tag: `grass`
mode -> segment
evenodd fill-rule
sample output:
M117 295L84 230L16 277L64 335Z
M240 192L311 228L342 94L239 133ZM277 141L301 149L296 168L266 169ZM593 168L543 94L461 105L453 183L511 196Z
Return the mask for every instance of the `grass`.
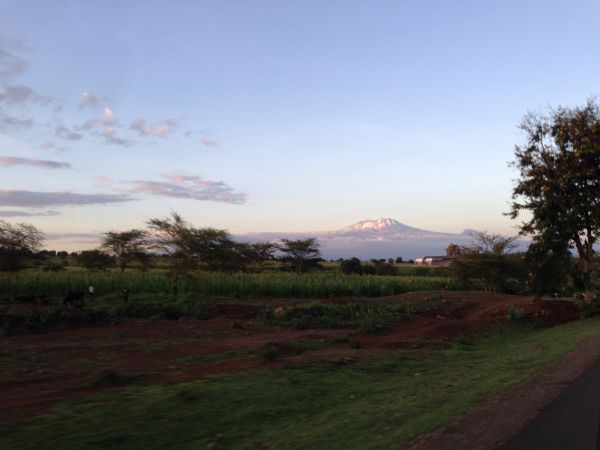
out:
M23 449L80 449L103 448L129 449L198 448L231 449L248 448L295 449L368 449L399 448L422 433L437 427L493 394L507 389L519 381L540 373L587 337L600 335L600 319L588 319L545 330L536 330L521 322L511 322L475 339L469 339L448 349L432 351L428 357L419 357L407 351L391 351L378 362L307 368L263 370L240 374L214 376L182 384L137 386L58 405L50 414L20 423L4 426L0 438L0 448Z

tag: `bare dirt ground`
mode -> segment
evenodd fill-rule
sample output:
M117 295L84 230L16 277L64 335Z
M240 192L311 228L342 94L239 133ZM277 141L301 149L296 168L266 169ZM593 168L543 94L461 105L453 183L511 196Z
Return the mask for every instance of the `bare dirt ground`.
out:
M492 325L506 320L511 306L551 324L562 322L570 313L568 302L551 302L546 305L534 304L530 297L513 296L476 292L419 292L390 297L385 300L406 302L437 301L442 294L449 307L436 310L435 314L421 316L403 323L386 335L366 335L347 329L319 329L303 330L267 328L257 317L258 308L267 306L287 308L308 301L298 300L223 301L215 304L216 317L208 320L181 319L177 321L157 321L125 320L119 324L38 334L24 334L1 338L0 365L0 422L11 422L42 413L60 401L84 396L99 391L118 388L94 386L92 382L100 371L107 369L139 376L142 382L179 382L197 379L207 375L256 369L292 366L312 361L373 360L388 349L426 347L469 333L481 331ZM499 398L490 407L457 426L465 431L488 414L491 423L496 419L494 410L508 409L517 397ZM565 374L558 376L561 381L576 376L573 368L585 366L590 358L598 356L599 351L590 347L575 356L579 363L564 365ZM550 390L529 387L517 395L534 395L529 405L538 405L548 400ZM449 448L444 432L437 436L429 437L414 448ZM260 356L260 349L269 344L276 345L283 357L271 362ZM520 419L513 414L506 414L507 426L514 428ZM299 342L309 344L301 351L286 351ZM519 417L528 417L538 406L532 406ZM322 302L343 303L351 299L330 299ZM432 446L438 438L445 444L440 447ZM354 345L344 341L343 337L350 337Z

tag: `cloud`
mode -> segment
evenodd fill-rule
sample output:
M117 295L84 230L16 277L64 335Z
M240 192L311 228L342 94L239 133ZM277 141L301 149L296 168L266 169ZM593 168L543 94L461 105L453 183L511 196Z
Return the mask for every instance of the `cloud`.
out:
M143 118L135 118L130 125L130 129L137 131L141 136L166 137L173 133L181 121L181 119L173 118L148 124Z
M110 108L106 107L103 111L103 115L99 117L86 121L79 129L85 130L89 130L101 127L112 127L117 126L119 122L114 113Z
M58 125L55 129L55 135L58 137L68 140L72 140L74 141L82 139L82 135L76 132L70 130L63 125Z
M50 210L37 212L33 211L33 212L14 210L0 210L0 217L23 217L46 216L56 216L62 214L59 212Z
M194 133L190 130L186 131L183 135L187 138L191 138L192 137Z
M5 83L23 73L28 68L28 63L22 58L16 55L14 51L21 51L25 49L25 47L22 42L5 36L6 35L0 35L0 82Z
M201 141L202 144L206 146L222 149L222 146L220 142L219 141L208 138L203 138Z
M88 130L101 129L101 131L93 133L103 138L105 143L110 144L123 146L127 147L134 142L120 137L116 135L116 128L120 125L119 121L114 113L110 108L106 107L103 111L103 115L99 117L89 120L77 129L84 130Z
M102 235L98 233L90 233L74 232L69 233L45 233L45 239L49 241L60 240L68 240L72 242L80 242L85 243L96 242L100 242L102 239Z
M94 109L99 107L101 101L104 102L109 102L109 97L99 97L92 93L85 91L81 93L82 99L78 109L82 110L86 108L92 108Z
M40 144L38 147L43 150L53 150L57 152L64 152L65 150L65 148L57 146L54 143L50 142L47 142Z
M65 168L72 169L71 164L63 162L46 160L33 159L17 157L5 156L0 156L0 166L8 167L12 166L21 165L27 165L41 168L50 169L61 169Z
M10 85L5 87L4 92L0 93L0 104L4 103L9 106L27 106L33 104L38 104L45 105L53 101L53 97L41 95L29 87L24 85Z
M97 204L101 204L120 203L135 200L131 196L124 194L80 194L68 192L43 192L19 190L0 190L0 206L33 207L64 206L77 206Z
M10 130L21 129L32 128L34 124L32 119L21 119L11 116L0 114L0 130Z
M209 181L197 176L189 175L178 173L172 174L162 174L162 177L168 181L136 180L131 182L132 186L127 192L134 193L139 193L157 196L219 202L238 204L244 204L246 201L246 193L236 192L229 186L221 181Z
M101 133L106 143L109 144L119 145L127 147L133 143L133 141L128 140L121 138L116 135L114 127L106 127Z

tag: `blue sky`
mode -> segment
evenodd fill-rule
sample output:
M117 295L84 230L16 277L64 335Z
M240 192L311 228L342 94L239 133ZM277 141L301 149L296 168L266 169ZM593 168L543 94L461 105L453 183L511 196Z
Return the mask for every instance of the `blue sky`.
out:
M527 110L539 110L551 105L577 106L600 91L600 4L596 1L428 1L54 1L0 0L0 213L5 220L30 222L52 235L66 235L48 246L87 247L76 235L142 226L148 218L166 216L173 209L197 225L225 228L233 232L327 230L341 228L363 219L390 217L415 227L455 233L469 227L514 235L514 223L501 214L508 211L514 171L507 166L521 137L516 126Z

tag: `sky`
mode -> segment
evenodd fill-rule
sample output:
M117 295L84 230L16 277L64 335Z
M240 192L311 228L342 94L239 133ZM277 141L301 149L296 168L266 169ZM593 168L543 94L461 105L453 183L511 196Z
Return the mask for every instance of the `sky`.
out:
M294 1L230 0L200 1L57 1L0 0L0 220L31 223L47 233L49 248L81 249L93 247L90 234L144 227L147 220L177 212L197 226L212 226L238 234L267 231L298 232L340 229L362 220L389 217L414 227L443 232L459 232L468 228L515 235L517 223L502 214L509 210L515 170L509 167L515 145L524 142L517 125L528 111L544 111L550 106L575 106L600 93L600 2L589 0L557 1Z

